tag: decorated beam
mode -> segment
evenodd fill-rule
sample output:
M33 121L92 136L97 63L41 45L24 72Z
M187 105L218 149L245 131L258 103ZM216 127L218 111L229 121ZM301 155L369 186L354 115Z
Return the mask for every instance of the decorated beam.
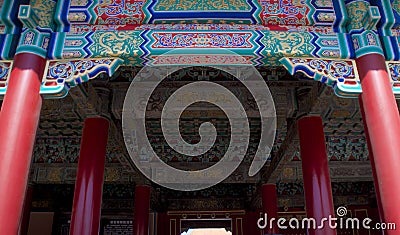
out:
M212 49L222 49L241 56L253 66L277 66L283 64L292 72L301 71L316 80L326 83L334 88L338 95L348 97L361 93L361 89L354 63L351 59L373 53L384 54L388 60L387 65L392 75L394 92L398 96L397 76L397 65L394 61L399 60L399 20L400 5L393 1L385 0L369 1L337 0L339 1L313 0L298 1L294 0L282 1L259 0L217 1L204 0L198 1L150 0L112 0L106 1L94 0L66 1L44 0L18 1L0 3L0 58L2 59L0 79L0 96L4 95L7 85L7 77L12 64L12 59L15 53L33 53L48 59L47 71L43 79L41 93L48 98L64 96L71 87L94 78L103 71L111 75L120 65L137 66L156 65L163 57L163 64L201 64L211 56L229 64L229 55L214 53Z
M299 25L306 25L329 26L333 21L335 17L331 1L319 0L291 1L249 0L226 1L224 0L201 0L197 1L187 0L175 1L177 0L112 0L108 1L90 0L82 1L71 1L69 6L68 11L63 12L62 17L67 19L70 25L77 24L116 25L149 24L192 23L227 23L252 24Z
M272 31L263 26L257 26L192 24L190 25L178 25L162 26L150 25L131 27L132 30L124 30L125 26L99 29L88 28L84 25L75 27L76 31L67 33L58 38L57 46L48 54L54 59L62 59L108 57L118 57L123 59L126 65L142 66L149 64L165 53L174 54L173 50L181 48L180 52L188 55L209 54L211 49L226 49L247 59L255 66L279 65L279 59L286 56L304 56L320 58L348 58L350 52L346 45L340 45L337 35L331 32L277 31Z
M46 98L61 98L65 96L71 88L95 78L101 73L105 73L110 76L123 64L123 60L119 58L100 58L96 59L72 60L49 60L47 63L46 71L42 81L41 93ZM338 96L345 97L357 97L362 91L360 82L354 60L342 59L321 59L301 57L287 57L279 60L283 65L292 75L297 72L301 72L311 79L325 84L333 88ZM392 79L392 89L396 97L400 97L400 62L394 61L387 61L386 64ZM4 95L7 89L7 83L11 71L12 61L0 61L0 98ZM207 62L207 58L203 57L198 60L190 60L193 65L197 62L210 63L216 59L212 59ZM218 60L219 65L225 61ZM233 61L226 61L228 65ZM176 62L176 58L172 59Z

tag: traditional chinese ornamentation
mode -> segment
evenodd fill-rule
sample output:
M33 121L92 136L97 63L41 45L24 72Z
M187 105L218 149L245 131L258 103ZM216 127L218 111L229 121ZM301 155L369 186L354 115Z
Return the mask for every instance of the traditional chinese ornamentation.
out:
M351 1L350 3L346 4L347 13L350 19L347 28L350 33L354 30L359 30L363 29L363 24L362 20L367 11L370 4L366 1Z
M109 0L105 1L93 0L87 0L83 1L72 1L68 14L72 24L85 23L111 25L126 25L159 23L163 24L168 23L225 23L275 25L287 25L328 26L334 21L334 13L332 3L328 3L324 0L304 0L300 1L292 0L286 1L280 0L276 1L268 0L255 1L241 0L230 1L224 0L204 0L198 1L182 0L178 1L174 0Z
M31 0L30 3L33 9L32 9L39 19L39 26L42 28L51 29L54 27L53 18L54 11L56 3L56 0Z
M0 64L0 97L2 93L5 93L9 77L11 72L11 68L13 63L12 61L1 61Z
M261 17L263 24L288 25L331 25L335 18L333 9L332 2L328 3L323 0L304 0L300 1L292 0L287 1L279 0L276 1L272 0L262 0L260 4L261 4L262 8Z
M102 32L94 33L91 37L89 43L91 42L89 49L95 57L118 57L133 61L138 57L142 55L140 48L140 46L144 41L144 39L140 37L138 32L134 31L128 31L126 32L120 31L116 32ZM84 45L87 47L89 45Z
M326 137L327 149L328 157L330 161L367 161L369 156L365 138L364 136L328 136ZM344 135L347 133L342 133Z
M152 44L151 48L175 48L190 47L194 48L198 47L225 48L251 48L253 47L249 41L248 41L252 36L251 32L247 33L221 33L217 32L209 33L205 32L205 33L176 32L173 33L165 32L158 32L152 34L156 41Z
M51 34L48 30L36 29L25 29L22 33L18 48L16 53L21 53L26 52L35 54L40 56L44 58L46 58L50 40Z
M83 60L61 61L52 61L48 62L48 68L43 83L43 89L49 90L49 94L52 94L51 91L59 93L67 92L70 88L94 78L101 73L105 71L110 77L122 63L121 59L116 58L114 59L99 59Z
M240 30L230 30L238 27L228 26L202 25L200 30L196 29L201 25L180 25L171 27L179 30L160 30L154 25L154 29L132 30L121 31L97 30L93 32L91 28L85 29L81 28L79 32L67 33L64 40L62 53L55 58L63 58L116 57L123 58L126 65L145 65L148 63L153 63L155 58L174 49L186 48L184 56L198 53L191 53L187 48L193 49L198 48L226 48L239 55L251 61L253 65L279 65L279 59L286 56L300 56L330 58L337 58L346 55L347 47L343 49L336 35L332 33L272 31L268 30L243 30L247 27L239 27ZM203 30L210 27L212 30ZM196 30L186 30L190 28Z
M335 86L337 82L342 83L346 80L358 80L358 74L356 69L355 62L351 60L326 60L320 59L298 58L282 58L281 63L293 74L300 71L309 76L309 77L333 87Z
M48 98L64 97L70 88L94 78L98 75L104 72L111 76L123 62L123 60L118 58L110 58L106 59L100 58L98 59L75 60L67 61L62 61L58 60L48 61L47 70L45 71L45 75L42 82L40 93ZM6 94L7 82L12 62L10 61L0 62L0 97Z
M391 76L394 93L397 95L400 95L400 62L391 61L387 61L386 63L390 76Z
M159 0L153 8L157 11L211 11L215 10L230 11L247 11L251 9L251 7L247 1L240 0L236 1L219 0L215 1L203 0L196 1L186 0L179 1L173 0Z
M173 55L151 56L152 64L157 65L161 64L162 65L212 65L243 64L251 64L252 57L241 57L229 55L212 55L190 54L185 55Z

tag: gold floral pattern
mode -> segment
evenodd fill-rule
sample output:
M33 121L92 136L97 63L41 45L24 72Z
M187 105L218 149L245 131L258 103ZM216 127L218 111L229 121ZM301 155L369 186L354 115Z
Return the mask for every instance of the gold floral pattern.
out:
M53 16L56 3L55 1L51 0L31 0L30 5L32 6L33 10L40 20L39 22L39 26L43 28L52 28L53 26Z

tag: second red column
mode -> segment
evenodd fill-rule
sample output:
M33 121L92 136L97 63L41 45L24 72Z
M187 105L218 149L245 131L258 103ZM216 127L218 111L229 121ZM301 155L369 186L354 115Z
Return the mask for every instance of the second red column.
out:
M329 219L329 216L334 217L334 210L331 186L326 148L325 138L323 128L322 119L317 116L302 117L298 122L298 127L300 142L300 147L302 162L304 188L306 207L307 217L316 219L316 226L318 227L323 219ZM308 228L308 234L313 235L335 235L337 232L329 227L329 221L325 221L324 226L318 229Z
M134 235L148 235L149 227L149 219L150 197L150 186L146 186L142 185L144 186L136 186L135 191L134 212L134 221L133 225Z
M267 216L268 220L272 218L276 219L274 223L268 225L264 232L266 234L278 234L279 230L276 221L278 219L277 194L276 189L276 185L272 184L266 184L262 185L262 201L263 209L264 213L267 213Z
M87 118L85 121L82 136L80 154L78 162L78 167L77 178L75 186L73 207L72 214L70 234L73 235L95 235L99 234L100 217L101 213L102 191L107 142L108 137L109 121L103 118Z

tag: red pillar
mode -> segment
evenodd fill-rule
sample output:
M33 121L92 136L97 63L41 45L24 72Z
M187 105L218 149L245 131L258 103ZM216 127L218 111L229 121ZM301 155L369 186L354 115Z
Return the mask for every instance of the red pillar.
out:
M33 148L41 109L42 99L39 93L40 91L41 80L43 76L46 60L39 56L27 53L22 53L15 56L10 78L0 114L0 219L0 234L17 234L19 227L23 206Z
M149 228L149 219L150 197L150 187L148 186L136 186L135 191L134 213L134 217L133 228L134 235L148 235Z
M23 207L23 212L19 230L19 235L26 235L28 232L30 217L30 216L32 205L33 188L32 186L28 186L26 192L25 199Z
M370 162L371 164L374 181L375 192L378 206L379 216L382 223L384 217L383 215L384 213L381 206L381 200L379 192L379 187L378 180L375 167L374 158L370 140L370 138L368 130L368 126L366 125L365 118L365 114L362 101L362 97L360 95L359 97L359 101L360 109L363 119L364 129L367 143L369 155Z
M103 183L105 161L107 141L108 137L109 121L103 118L86 118L84 124L83 132L81 142L81 147L79 156L77 177L75 186L70 233L72 235L95 235L99 234L99 230L101 210L102 189Z
M376 173L376 180L378 184L377 190L379 190L377 198L381 199L378 201L380 209L383 213L383 222L400 224L400 202L399 198L400 192L400 157L399 159L400 147L399 143L400 135L400 120L399 113L393 92L391 87L389 75L386 70L385 60L383 56L376 54L369 54L356 59L357 66L362 88L361 100L364 112L366 126L368 130L371 151L373 159L371 162L374 166ZM387 235L398 234L397 230L386 230Z
M270 218L275 218L275 222L271 224L268 224L268 226L263 233L268 234L278 234L279 230L276 221L278 218L277 198L276 185L272 184L265 184L263 185L262 186L262 198L263 212L268 214L267 215L268 220L272 219Z
M167 225L168 220L166 212L161 212L157 213L157 235L168 235L169 227Z
M328 159L326 149L325 138L323 129L322 118L315 116L309 116L299 119L298 124L298 129L300 141L300 147L302 162L304 189L305 196L307 217L314 218L317 222L317 226L321 224L321 220L324 218L335 217L331 186L328 164ZM308 234L313 235L335 235L337 231L329 228L329 221L326 221L322 229L308 229Z

